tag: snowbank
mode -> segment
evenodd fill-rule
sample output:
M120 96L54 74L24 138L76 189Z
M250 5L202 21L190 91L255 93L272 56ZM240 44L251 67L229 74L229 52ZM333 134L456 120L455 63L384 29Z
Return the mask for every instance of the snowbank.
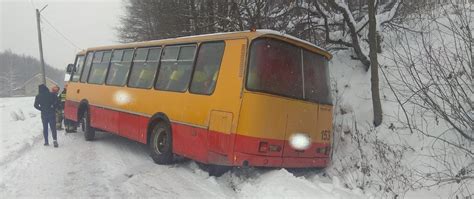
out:
M30 97L26 97L22 98L0 98L0 136L1 140L0 161L0 165L1 165L16 158L15 151L19 151L27 149L37 142L42 141L42 127L40 114L33 106L34 98Z

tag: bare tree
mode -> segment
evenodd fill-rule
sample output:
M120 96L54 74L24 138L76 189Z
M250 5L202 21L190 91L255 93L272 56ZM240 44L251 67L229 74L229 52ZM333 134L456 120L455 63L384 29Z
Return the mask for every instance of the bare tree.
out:
M412 21L407 21L407 24L415 24L402 27L402 31L394 35L390 47L393 64L387 66L382 71L403 113L403 117L398 119L402 125L413 133L418 133L433 143L427 155L433 161L425 169L418 171L420 180L426 181L427 186L437 186L449 184L454 184L458 186L456 195L467 197L473 193L468 189L474 185L474 153L473 149L474 139L474 109L472 77L473 60L472 55L473 39L471 30L474 20L471 4L452 3L440 5L436 10L442 12L427 12L414 17Z
M185 0L181 1L165 0L128 0L126 7L126 15L121 18L121 26L117 28L121 40L125 42L150 40L209 33L248 30L251 28L258 28L275 29L284 32L293 17L289 13L298 1L289 1L289 4L281 3L285 0L276 1L260 0L229 0L225 1L211 0Z
M376 15L375 0L369 0L368 3L369 28L369 36L368 34L370 49L370 55L371 77L371 87L372 99L374 118L374 125L379 126L382 122L382 110L379 91L378 64L377 54L379 46L378 43L378 35Z
M3 63L7 65L5 65L1 68L4 68L0 74L0 81L4 86L2 91L0 94L0 96L11 96L13 95L13 91L16 87L18 76L16 73L13 59L8 59L10 60L4 60L8 63Z
M353 49L356 56L362 63L367 72L370 66L370 62L367 55L364 51L364 34L362 34L366 29L369 22L368 12L364 2L364 7L360 1L358 9L350 8L355 6L350 6L353 1L335 0L327 0L325 1L314 1L314 5L322 17L324 22L326 42L333 44L340 45ZM375 14L379 25L381 26L393 20L400 8L403 0L391 0L389 1L380 1L383 3L376 4L374 10L377 10Z
M474 136L472 130L474 127L473 108L474 104L472 100L473 93L472 82L472 36L469 27L472 19L470 15L459 10L452 11L448 10L444 10L447 17L447 23L440 20L436 16L431 16L430 23L423 25L420 30L412 32L412 36L418 38L409 40L408 35L400 35L400 45L392 46L397 50L393 50L394 62L399 69L400 79L411 94L407 101L416 104L417 106L433 113L433 116L446 122L458 133L466 139L470 141L474 141Z

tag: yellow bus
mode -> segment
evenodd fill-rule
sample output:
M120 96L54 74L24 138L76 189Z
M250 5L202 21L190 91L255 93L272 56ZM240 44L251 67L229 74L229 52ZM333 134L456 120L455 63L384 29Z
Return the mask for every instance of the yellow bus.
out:
M332 103L329 86L328 63L332 55L326 51L308 42L270 30L256 30L185 37L90 48L77 54L68 88L65 106L65 116L68 121L81 124L86 140L94 140L95 130L110 132L148 145L153 160L159 164L171 164L175 155L188 158L207 165L291 168L323 168L328 164L332 135Z

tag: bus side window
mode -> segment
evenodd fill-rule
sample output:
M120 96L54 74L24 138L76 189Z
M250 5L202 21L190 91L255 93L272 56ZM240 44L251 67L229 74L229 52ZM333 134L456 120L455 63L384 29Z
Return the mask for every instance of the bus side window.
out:
M124 86L127 80L127 77L133 56L134 49L127 49L125 50L114 50L113 54L112 55L111 63L107 77L106 82L107 85Z
M185 45L181 46L167 46L163 51L158 77L155 87L160 90L165 90L182 92L186 91L188 85L191 77L193 62L196 49L196 45Z
M75 82L79 81L82 67L84 63L84 58L86 57L82 56L78 56L77 58L75 67L75 71L73 71L72 77L71 81L74 82Z
M221 64L225 46L225 42L211 42L209 43L204 43L200 45L196 61L195 70L192 79L190 90L191 93L210 95L214 91L216 84L217 78Z
M93 59L94 52L91 52L87 53L87 55L83 71L81 75L80 82L86 82L87 79L89 74L90 69Z
M99 52L96 52L95 55L91 69L90 75L88 81L88 83L99 84L103 84L104 82L107 71L108 66L110 62L111 56L111 52L109 51L103 51Z
M128 86L132 87L141 88L151 88L153 84L154 79L158 65L158 61L161 53L161 48L142 48L137 50L136 56L133 61L133 65L131 71Z

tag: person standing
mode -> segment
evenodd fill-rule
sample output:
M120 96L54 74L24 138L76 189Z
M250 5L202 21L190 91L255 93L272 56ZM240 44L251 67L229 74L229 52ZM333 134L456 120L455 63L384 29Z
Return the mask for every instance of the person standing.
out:
M59 130L63 130L62 125L62 121L63 117L62 112L61 95L59 93L60 88L57 86L53 86L52 88L52 92L57 98L58 105L55 111L56 117L56 129Z
M54 147L58 147L56 127L56 117L55 112L57 108L58 104L58 99L56 95L50 92L46 85L42 84L38 86L39 93L35 98L34 106L37 110L41 111L41 116L43 127L43 134L45 142L44 145L47 146L49 145L48 138L48 124L51 129L53 140Z
M58 112L59 118L57 118L58 124L57 122L57 127L59 124L59 129L63 129L62 127L62 123L64 119L64 115L65 101L67 89L67 83L64 87L63 91L59 94L59 102L60 100L59 108ZM67 128L66 130L68 130Z

